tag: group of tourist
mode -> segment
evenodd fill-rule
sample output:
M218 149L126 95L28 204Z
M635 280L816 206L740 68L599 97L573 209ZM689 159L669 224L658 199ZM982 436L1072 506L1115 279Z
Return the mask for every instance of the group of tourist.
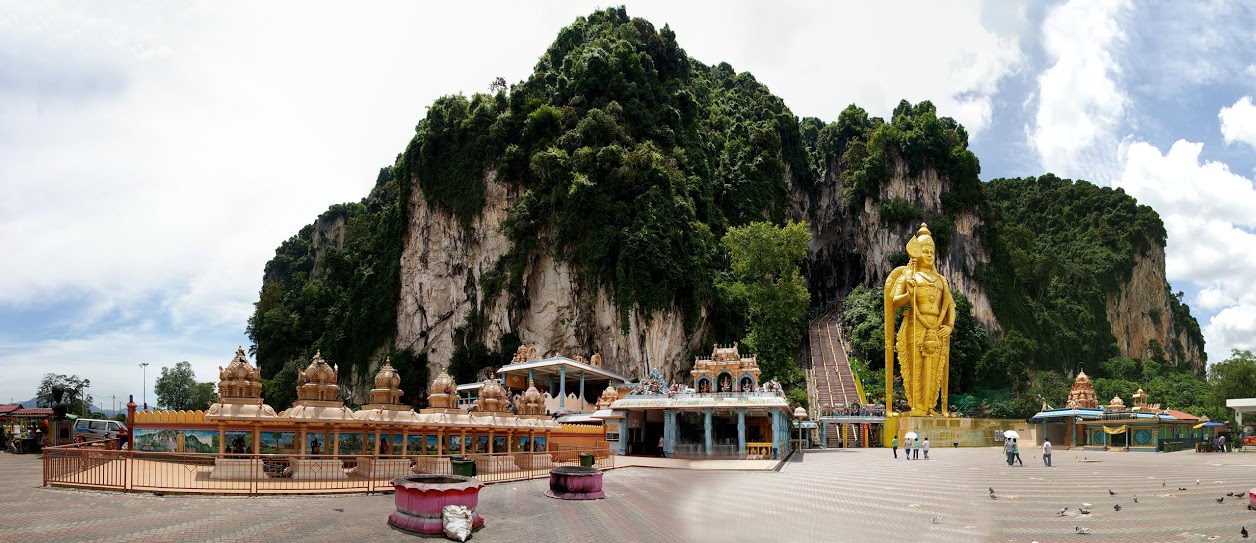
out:
M927 437L921 442L920 438L916 437L915 439L904 439L904 449L905 453L904 458L908 460L919 460L921 452L923 451L925 460L929 459L930 442ZM897 459L897 451L899 443L897 436L892 439L891 445L894 458Z
M885 417L885 411L884 406L880 405L850 406L839 405L825 405L820 408L820 416L850 416L873 417Z

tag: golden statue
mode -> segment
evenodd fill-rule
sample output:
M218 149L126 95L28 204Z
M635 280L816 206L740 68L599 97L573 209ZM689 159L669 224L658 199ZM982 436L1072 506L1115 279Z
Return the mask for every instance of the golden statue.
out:
M892 412L894 364L894 351L897 350L904 388L911 415L921 416L939 413L946 415L949 368L949 338L955 326L955 305L946 280L935 268L936 246L926 224L922 223L916 235L907 242L906 249L910 260L908 265L895 268L887 279L885 287L885 337L886 399L887 413ZM904 311L902 323L896 337L894 331L894 314L896 309L905 305L911 306ZM941 408L937 409L941 394Z

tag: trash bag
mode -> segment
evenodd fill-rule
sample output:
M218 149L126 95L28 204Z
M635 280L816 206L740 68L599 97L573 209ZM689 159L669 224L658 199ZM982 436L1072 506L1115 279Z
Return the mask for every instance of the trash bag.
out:
M473 519L473 515L470 509L464 506L448 505L442 508L442 526L446 536L456 541L465 542L470 537L472 528Z

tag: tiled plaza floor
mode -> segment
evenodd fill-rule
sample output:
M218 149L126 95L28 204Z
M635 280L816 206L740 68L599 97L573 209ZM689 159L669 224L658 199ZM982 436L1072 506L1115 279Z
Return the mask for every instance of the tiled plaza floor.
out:
M1241 541L1240 527L1256 531L1256 511L1248 511L1245 497L1218 498L1256 486L1256 454L1055 452L1055 467L1045 468L1034 454L1025 454L1025 467L1007 467L1000 449L935 449L930 461L893 460L887 450L847 450L811 452L777 472L735 472L624 468L605 473L606 500L566 503L543 496L546 480L489 485L482 491L479 510L488 523L470 541L573 543L620 541L667 542L946 542L959 541L1072 542ZM338 542L417 541L416 536L393 530L385 521L394 504L392 495L225 497L136 494L42 488L38 456L0 455L0 542ZM1091 503L1089 516L1077 514L1082 503ZM1091 529L1090 535L1075 535L1074 525ZM987 487L994 487L998 500L989 499ZM1070 508L1064 517L1055 513L1062 507Z

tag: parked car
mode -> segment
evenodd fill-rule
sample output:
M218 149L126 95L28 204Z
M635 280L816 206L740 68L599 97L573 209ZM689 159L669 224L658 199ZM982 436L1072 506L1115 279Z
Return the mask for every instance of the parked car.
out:
M75 421L73 432L73 436L76 438L81 436L84 441L89 441L112 438L116 438L121 430L126 427L124 424L113 420L97 419L84 419L80 418Z

